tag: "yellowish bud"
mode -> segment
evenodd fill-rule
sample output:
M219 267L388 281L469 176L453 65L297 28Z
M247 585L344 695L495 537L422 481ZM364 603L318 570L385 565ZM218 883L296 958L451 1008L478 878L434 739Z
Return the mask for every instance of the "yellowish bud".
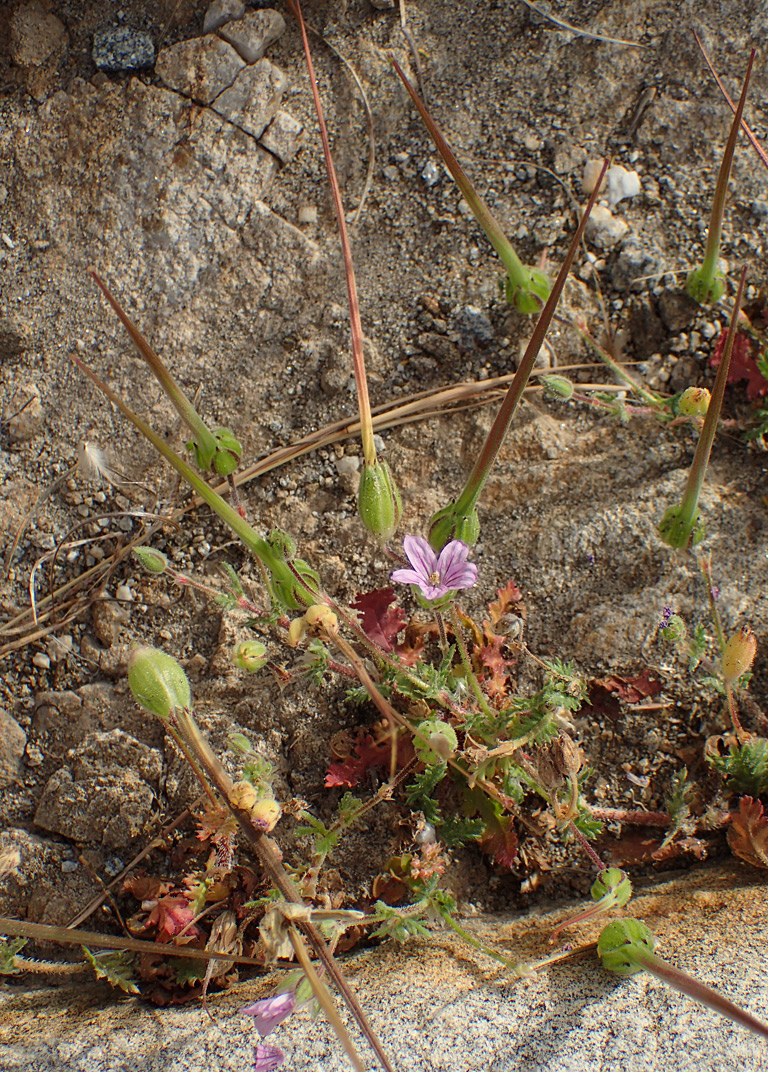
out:
M734 682L751 669L756 654L757 642L755 635L748 627L743 627L740 631L731 637L727 642L724 651L722 668L725 681L728 685Z

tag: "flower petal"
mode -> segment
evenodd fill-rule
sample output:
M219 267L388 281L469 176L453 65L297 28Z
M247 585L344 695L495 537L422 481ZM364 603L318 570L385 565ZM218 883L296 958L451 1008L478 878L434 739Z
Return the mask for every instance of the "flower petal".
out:
M262 1037L266 1036L276 1029L278 1025L294 1011L295 1005L295 991L289 990L258 1001L241 1009L241 1014L253 1016L257 1030Z
M394 571L391 575L391 580L401 584L415 584L421 586L426 583L426 579L419 573L411 569L400 569Z
M427 540L422 537L406 535L403 541L404 551L414 570L421 575L422 580L426 581L434 573L438 571L438 562L437 557Z
M261 1043L256 1046L255 1053L254 1072L272 1072L282 1064L285 1058L284 1053L277 1047L267 1044Z
M455 540L448 543L441 552L438 562L438 570L441 583L447 591L473 587L477 578L477 565L466 561L470 549L463 541Z

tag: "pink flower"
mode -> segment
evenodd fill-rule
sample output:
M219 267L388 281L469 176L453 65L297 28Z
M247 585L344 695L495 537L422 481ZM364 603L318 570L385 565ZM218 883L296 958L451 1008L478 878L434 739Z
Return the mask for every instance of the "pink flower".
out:
M284 1060L284 1054L279 1048L268 1044L261 1043L256 1046L255 1053L254 1072L272 1072L282 1064Z
M264 1037L272 1032L295 1010L295 991L289 990L284 992L275 994L268 998L260 1000L241 1009L242 1014L253 1016L256 1028L260 1035Z
M398 583L417 585L425 598L430 601L440 600L453 591L474 587L477 577L477 566L466 561L470 548L460 540L450 541L437 556L426 539L415 536L405 536L403 543L405 553L413 569L398 569L391 574L391 579Z

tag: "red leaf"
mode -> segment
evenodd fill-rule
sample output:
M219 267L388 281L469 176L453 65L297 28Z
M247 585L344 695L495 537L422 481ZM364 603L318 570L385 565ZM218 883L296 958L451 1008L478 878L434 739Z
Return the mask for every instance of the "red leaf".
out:
M352 787L358 785L364 775L370 768L388 766L391 758L391 739L388 733L377 739L368 732L362 731L348 758L330 764L325 780L325 787L343 786ZM403 767L413 757L413 749L409 738L397 737L397 767Z
M393 588L389 587L358 595L351 605L361 615L361 626L368 638L387 652L392 651L394 639L404 626L407 617L400 607L395 605L395 593Z
M492 624L495 628L506 614L507 614L512 606L520 602L522 598L522 593L511 579L504 588L497 589L498 595L498 600L488 604L488 608ZM519 616L525 617L525 608L519 607Z
M183 897L166 896L160 899L153 908L147 920L147 926L153 925L157 927L157 942L168 943L183 930L186 940L191 940L199 936L200 932L196 925L189 926L194 918L194 911L189 901Z
M737 332L735 338L727 380L728 385L732 385L743 380L747 381L747 394L750 401L756 401L768 394L768 381L761 373L752 350L752 340L745 334ZM719 337L710 360L710 367L718 368L721 361L728 329L724 329Z
M743 796L739 802L739 814L734 816L728 835L728 844L734 854L756 867L768 869L768 818L764 814L763 805L749 796Z
M486 832L479 842L484 851L493 857L494 862L500 866L511 870L517 858L518 839L512 823L512 817L506 816L494 819L493 824L486 827Z
M594 679L590 684L590 700L592 687L603 688L609 693L615 694L626 703L633 704L658 694L661 690L663 684L658 680L651 678L648 671L644 671L640 674L631 678L615 675L604 678Z

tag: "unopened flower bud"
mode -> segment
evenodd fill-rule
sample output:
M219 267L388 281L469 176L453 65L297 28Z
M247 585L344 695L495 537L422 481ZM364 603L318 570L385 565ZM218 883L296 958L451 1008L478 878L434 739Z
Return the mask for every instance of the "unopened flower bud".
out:
M296 647L303 638L306 632L306 622L304 616L292 620L289 626L288 631L287 644L292 647Z
M235 784L230 797L230 801L233 806L247 812L253 824L266 833L270 832L276 825L281 815L281 810L280 806L271 794L263 795L250 782L242 781Z
M143 568L152 573L161 574L168 568L168 558L163 552L149 547L138 546L133 548L133 552Z
M704 416L707 412L711 396L709 391L705 388L688 387L681 395L678 401L678 411L681 416Z
M423 762L429 765L446 761L451 757L458 747L458 741L456 733L451 725L438 719L430 719L422 722L418 725L414 739L414 745L417 756Z
M751 629L744 627L727 641L724 652L722 667L724 680L727 684L731 684L751 669L756 654L757 640Z
M429 543L435 552L439 553L450 541L457 540L463 542L469 547L473 547L479 537L480 527L479 518L477 512L474 508L467 514L457 514L455 504L451 503L448 507L443 508L435 513L431 519L428 537Z
M128 680L130 689L137 703L164 721L168 720L176 709L191 708L191 690L186 674L178 662L170 656L156 649L149 647L138 647L131 652L128 659Z
M239 732L234 732L228 736L227 743L231 749L243 755L249 755L252 750L251 744L248 738L243 734Z
M600 872L592 886L590 893L593 900L597 902L611 895L612 906L621 908L627 904L632 894L632 885L630 879L624 871L618 868L607 868Z
M267 647L259 641L250 640L239 643L233 651L231 657L234 665L251 673L258 671L265 665L268 659Z
M573 397L575 388L572 382L563 376L557 375L549 375L542 377L542 382L549 397L558 398L568 402Z
M317 604L308 608L305 614L305 621L308 628L334 633L338 631L338 617L329 607L323 604Z
M568 734L562 733L551 743L551 751L552 759L558 772L567 778L577 774L583 765L584 757L581 749Z
M363 464L358 495L358 513L365 527L384 542L390 540L398 526L402 512L401 498L388 464L380 459L371 465Z
M629 976L644 970L636 955L652 953L655 946L654 936L646 925L633 917L612 922L604 928L598 940L597 951L605 968L623 976Z

